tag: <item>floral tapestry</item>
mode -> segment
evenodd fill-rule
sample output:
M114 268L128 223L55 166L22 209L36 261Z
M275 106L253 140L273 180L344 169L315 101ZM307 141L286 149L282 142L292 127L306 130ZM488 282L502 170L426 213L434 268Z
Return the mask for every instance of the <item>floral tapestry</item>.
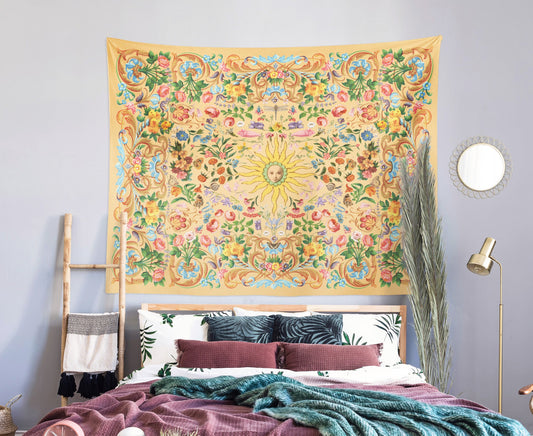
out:
M436 165L437 72L440 36L416 40L379 44L289 48L210 48L165 46L108 39L110 118L110 170L108 262L117 262L119 254L119 218L122 211L128 212L127 243L127 291L141 293L306 295L365 294L407 294L408 279L402 264L398 170L401 158L414 165L417 146L431 137L434 169ZM109 292L117 292L117 273L110 270L107 277Z

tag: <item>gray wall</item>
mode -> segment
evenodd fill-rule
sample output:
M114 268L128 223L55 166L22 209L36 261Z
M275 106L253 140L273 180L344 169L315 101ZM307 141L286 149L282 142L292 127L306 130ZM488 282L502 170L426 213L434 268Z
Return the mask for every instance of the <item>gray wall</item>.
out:
M478 249L486 235L498 240L494 255L504 263L505 307L505 361L504 412L533 430L533 416L528 412L527 399L516 394L519 387L533 381L530 316L533 299L530 282L532 233L526 229L532 214L530 172L533 153L529 137L533 68L530 43L533 37L530 22L533 3L521 0L450 0L438 2L425 0L325 1L320 0L271 1L230 0L223 2L165 0L21 1L0 0L1 69L0 142L1 241L0 370L0 405L19 392L24 396L12 409L18 427L28 429L53 406L58 405L57 388L59 361L61 302L62 214L73 213L73 263L103 262L105 250L108 180L108 115L105 37L165 44L199 46L294 46L349 44L392 41L442 35L438 113L439 202L447 264L454 383L451 392L497 408L498 269L489 277L474 276L464 266L469 255ZM504 141L513 159L513 177L504 192L490 200L468 200L453 187L448 176L448 158L461 140L474 135L489 135ZM273 299L261 296L212 298L187 296L128 295L128 371L138 366L135 310L145 299L156 302L311 303L325 301L319 297ZM73 311L104 311L116 308L116 297L104 294L103 274L78 272L73 277ZM342 296L326 300L333 303L404 303L405 297L375 297ZM416 342L410 326L409 363L418 364Z

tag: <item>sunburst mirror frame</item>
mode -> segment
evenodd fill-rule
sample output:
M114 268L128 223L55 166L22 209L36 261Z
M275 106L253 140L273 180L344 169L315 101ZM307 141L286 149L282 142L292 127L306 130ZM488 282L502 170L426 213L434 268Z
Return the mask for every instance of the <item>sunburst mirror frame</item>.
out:
M512 167L510 157L506 149L501 142L493 138L484 136L475 136L467 139L458 146L450 157L449 166L449 172L453 183L457 189L465 195L471 198L481 199L493 197L501 192L507 183L510 177ZM466 183L459 173L459 163L462 155L469 147L481 144L487 144L496 148L499 152L505 163L505 167L502 177L495 185L488 189L475 189Z

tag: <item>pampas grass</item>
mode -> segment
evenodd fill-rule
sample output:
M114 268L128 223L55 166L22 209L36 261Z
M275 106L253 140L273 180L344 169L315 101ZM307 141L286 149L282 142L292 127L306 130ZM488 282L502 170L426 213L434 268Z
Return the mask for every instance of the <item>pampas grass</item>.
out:
M410 289L409 298L412 308L415 331L417 336L420 363L428 381L445 393L448 389L450 384L450 348L448 344L449 328L447 316L448 310L446 291L446 275L444 257L441 241L441 221L438 216L435 194L435 177L430 166L429 143L427 136L418 149L416 166L411 175L405 160L400 169L401 200L401 221L405 267L410 281Z

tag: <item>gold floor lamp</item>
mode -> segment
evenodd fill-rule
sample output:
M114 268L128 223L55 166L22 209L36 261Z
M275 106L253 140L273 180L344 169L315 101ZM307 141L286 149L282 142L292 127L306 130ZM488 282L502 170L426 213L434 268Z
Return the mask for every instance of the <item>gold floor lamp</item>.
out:
M503 364L503 326L502 322L503 318L503 305L502 298L503 294L502 279L502 264L492 257L491 254L496 242L494 238L488 237L485 240L479 253L473 254L470 258L467 264L467 268L472 272L481 275L489 275L494 261L500 268L500 293L499 316L499 378L498 401L498 412L502 414L502 388L503 374L502 370Z

